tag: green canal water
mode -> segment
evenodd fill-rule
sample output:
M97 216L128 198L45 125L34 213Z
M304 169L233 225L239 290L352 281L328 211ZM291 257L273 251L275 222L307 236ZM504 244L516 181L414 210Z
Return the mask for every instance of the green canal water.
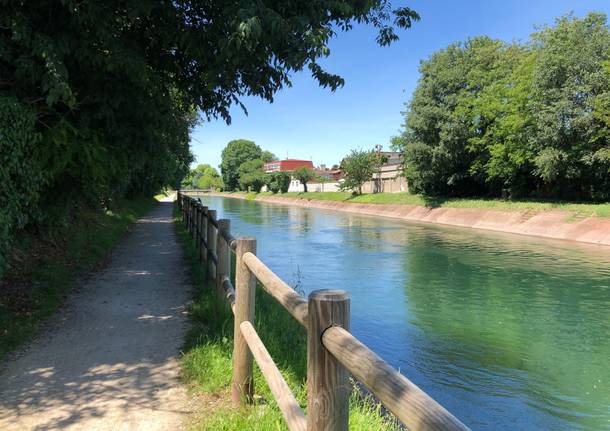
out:
M305 293L322 288L339 288L349 292L352 303L352 330L359 338L473 429L498 430L610 430L610 248L455 228L433 226L334 212L260 203L242 200L207 197L201 201L219 211L220 218L231 218L233 234L255 236L258 241L258 255L282 278Z

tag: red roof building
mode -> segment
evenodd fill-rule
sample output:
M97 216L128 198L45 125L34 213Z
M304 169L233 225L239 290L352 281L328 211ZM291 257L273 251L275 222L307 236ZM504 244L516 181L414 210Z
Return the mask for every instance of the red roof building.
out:
M282 160L269 162L264 164L263 169L265 172L284 171L293 171L298 168L305 167L309 168L313 170L313 165L312 161L307 160L288 159Z

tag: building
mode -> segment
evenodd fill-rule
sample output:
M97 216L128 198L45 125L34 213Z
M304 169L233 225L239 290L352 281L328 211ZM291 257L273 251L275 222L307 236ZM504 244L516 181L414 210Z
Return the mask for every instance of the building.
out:
M278 171L286 171L290 172L302 167L306 167L313 170L314 168L312 161L308 160L288 159L284 159L286 160L281 160L269 162L264 164L263 170L267 173Z
M391 165L398 165L402 163L402 154L401 152L391 151L380 151L379 154L384 157L388 160L384 163L384 166Z
M314 170L316 174L320 177L324 178L330 182L336 182L343 178L343 173L339 167L335 164L332 168L328 168L326 165L322 164Z
M373 175L373 180L365 183L362 188L364 193L377 193L382 192L391 193L404 192L408 191L408 185L406 179L402 174L402 153L398 152L380 151L380 155L385 157L386 161L378 169Z

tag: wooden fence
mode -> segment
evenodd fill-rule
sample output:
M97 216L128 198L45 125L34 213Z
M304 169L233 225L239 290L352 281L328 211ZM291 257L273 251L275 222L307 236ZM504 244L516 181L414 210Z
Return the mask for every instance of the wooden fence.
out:
M370 390L372 394L410 430L468 430L466 426L413 383L393 368L349 332L350 302L347 293L341 290L316 290L306 299L296 292L266 266L256 255L256 239L250 237L234 238L230 231L230 219L217 220L216 211L201 204L197 199L179 191L176 201L184 221L198 248L209 275L226 298L234 314L234 345L233 356L232 399L235 405L252 402L254 390L253 383L253 359L256 361L273 394L290 430L305 431L347 430L349 414L350 373ZM278 301L307 331L307 417L301 408L255 330L255 292L257 279L266 292ZM231 279L231 252L236 256L235 284Z

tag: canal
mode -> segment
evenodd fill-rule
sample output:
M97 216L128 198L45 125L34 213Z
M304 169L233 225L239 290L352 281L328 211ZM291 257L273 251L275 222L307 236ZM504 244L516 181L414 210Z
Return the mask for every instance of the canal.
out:
M219 218L231 218L233 235L256 236L258 256L289 284L304 293L321 288L343 288L350 293L352 330L359 338L473 429L502 430L544 429L549 430L610 430L610 248L480 231L410 223L351 214L204 196L203 203L219 211Z

